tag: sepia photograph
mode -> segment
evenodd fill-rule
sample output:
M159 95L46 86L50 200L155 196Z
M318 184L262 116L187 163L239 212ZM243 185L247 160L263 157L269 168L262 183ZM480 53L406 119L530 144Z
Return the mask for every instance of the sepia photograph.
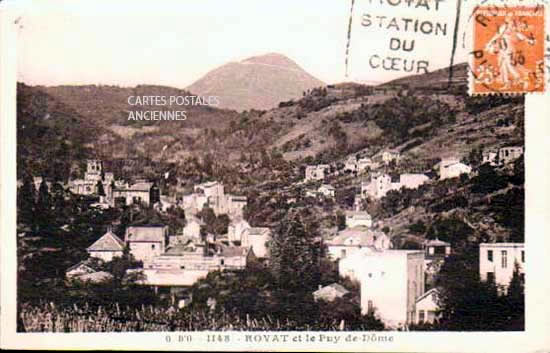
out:
M9 24L17 51L14 88L15 170L14 198L6 202L16 216L12 233L2 235L14 238L15 287L7 286L3 276L2 291L13 290L15 317L9 318L18 335L58 333L181 333L161 340L191 342L193 332L205 332L203 344L271 344L283 350L290 331L295 342L323 344L319 350L336 349L345 341L360 350L381 349L367 344L393 343L395 333L452 332L526 332L526 224L526 159L526 129L527 96L546 92L548 84L544 1L480 8L475 1L424 1L356 0L332 2L170 1L159 7L141 1L104 4L83 0L35 2L16 11ZM531 229L528 237L545 235L545 229ZM534 108L529 119L545 120Z

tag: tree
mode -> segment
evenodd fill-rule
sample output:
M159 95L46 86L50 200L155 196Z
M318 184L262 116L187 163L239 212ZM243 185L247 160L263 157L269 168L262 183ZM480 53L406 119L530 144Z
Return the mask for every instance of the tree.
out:
M35 210L35 203L36 193L32 178L28 173L23 176L23 183L18 190L17 194L18 222L27 225L31 225L33 222L33 218Z
M342 230L346 228L346 218L344 214L340 211L338 211L336 215L336 219L337 227L339 231Z
M45 178L41 182L39 189L38 196L35 209L36 211L35 215L36 223L37 227L41 230L43 230L49 226L51 218L50 219L51 211L51 199L48 188Z
M515 265L513 275L509 285L506 299L508 304L506 306L509 310L508 315L510 323L509 329L521 331L524 330L525 324L524 322L525 316L524 284L522 276L520 273L519 265L516 261Z
M96 183L97 193L100 196L106 196L103 184L101 180L98 180L97 185Z
M470 250L464 251L464 255L452 255L446 259L438 276L436 284L440 289L439 304L441 312L441 317L439 329L465 331L491 331L514 330L522 327L524 314L522 305L523 293L518 270L515 274L509 289L509 295L500 295L496 284L492 281L480 281L478 273L478 252L474 245Z
M127 276L128 269L135 269L142 266L142 264L134 259L133 255L131 254L128 246L126 246L121 257L115 257L109 262L104 265L107 271L113 275L113 283L115 288L119 288L122 287L123 283L133 283L139 279L139 276L134 274Z
M277 281L279 286L290 290L300 288L307 290L316 287L320 277L319 265L323 250L319 244L315 242L316 230L315 224L307 224L304 218L296 212L291 212L285 216L277 226L272 240L270 245L271 257L271 270Z

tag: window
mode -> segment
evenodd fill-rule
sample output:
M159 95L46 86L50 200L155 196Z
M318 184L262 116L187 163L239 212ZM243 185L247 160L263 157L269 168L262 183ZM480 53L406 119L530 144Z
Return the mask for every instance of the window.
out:
M367 311L368 309L368 314L369 314L373 313L374 309L373 303L372 300L368 300L368 306Z
M502 250L501 253L501 267L503 268L507 268L507 252L506 250Z
M493 261L493 250L488 250L487 253L487 260L491 262Z
M523 264L525 261L525 251L521 251L521 260Z
M221 265L224 265L224 259L221 259Z
M152 251L153 250L155 249L155 245L153 243L151 246Z
M489 282L493 282L494 284L495 278L494 272L487 272L487 281Z
M425 312L424 310L420 310L419 313L419 323L423 323L425 320Z
M346 255L346 251L347 250L343 249L341 251L341 256L343 259Z

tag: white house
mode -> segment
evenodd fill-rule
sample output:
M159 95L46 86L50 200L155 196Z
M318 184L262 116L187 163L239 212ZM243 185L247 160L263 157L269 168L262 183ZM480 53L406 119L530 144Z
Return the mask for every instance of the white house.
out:
M357 171L360 172L366 170L367 168L374 169L376 168L377 164L373 162L370 158L366 157L364 158L360 158L357 162Z
M228 194L225 193L223 184L215 181L195 185L193 194L188 195L184 195L182 205L187 214L195 214L201 210L206 206L210 207L216 215L225 214L230 215L230 218L237 217L242 217L243 208L247 205L247 198L244 196L240 196Z
M118 256L118 257L122 256L126 244L109 229L106 233L89 247L86 249L91 257L95 257L107 262L111 261L114 257Z
M187 219L186 225L184 226L183 231L183 236L189 238L200 238L200 234L201 228L204 224L200 219L194 216L190 215Z
M334 283L329 285L323 287L323 286L319 285L319 289L312 293L315 301L322 300L327 302L331 302L338 298L343 298L346 294L350 293L346 288L341 285L337 283Z
M115 201L120 200L124 200L125 204L128 205L141 203L145 205L149 205L154 204L160 201L160 191L158 187L155 183L141 180L133 184L126 187L115 187L113 190L113 198Z
M350 156L346 161L344 165L344 170L350 171L353 172L357 170L357 158L354 156Z
M430 240L425 240L423 244L425 251L426 258L443 258L448 257L451 253L451 244L447 242L442 241L437 238Z
M328 184L322 184L318 189L318 193L328 198L334 198L335 196L335 189L332 185Z
M399 176L399 180L394 181L388 174L373 174L370 182L363 182L361 185L361 193L363 197L368 196L378 199L385 197L388 192L392 190L398 190L404 187L411 189L416 189L421 185L429 181L429 177L424 174L402 174Z
M305 181L316 180L321 180L325 178L326 173L330 167L327 165L321 164L323 165L320 165L306 166L305 173Z
M332 260L336 260L345 258L357 252L362 249L370 249L383 250L391 247L391 243L389 238L384 232L371 230L364 226L357 226L352 228L348 228L341 231L333 238L326 241L328 253Z
M404 174L401 174L400 177L399 183L400 183L399 187L401 188L405 187L409 189L415 189L429 181L429 177L424 174L413 174L408 173Z
M94 273L98 271L93 265L86 261L82 261L77 264L72 266L66 270L66 278L69 279L77 278L82 275Z
M398 163L400 159L400 153L396 150L387 150L382 153L382 160L385 164L389 164L392 161L396 161L394 162Z
M491 165L492 166L496 166L498 163L498 152L493 149L487 149L482 152L482 164L486 164L487 163Z
M160 287L165 286L191 286L199 280L206 277L209 272L219 270L240 270L245 268L248 260L255 255L252 250L244 247L226 246L219 246L217 253L205 255L204 244L190 242L187 244L177 244L168 248L165 253L154 257L145 265L142 271L144 277L138 283Z
M498 155L499 161L502 164L507 164L514 161L515 160L523 155L524 151L523 147L521 146L506 146L508 147L503 147L499 149Z
M268 244L271 239L271 232L269 228L265 227L251 227L244 230L242 235L242 239L241 246L247 248L252 248L254 255L260 258L264 258L269 256Z
M493 281L505 290L511 281L516 263L519 267L520 276L524 277L525 257L524 243L483 243L479 245L479 268L481 281Z
M424 294L417 298L416 303L416 313L415 322L416 324L427 323L433 324L440 316L438 312L439 308L438 302L439 298L439 290L436 288L432 288L424 293Z
M146 262L151 260L154 257L164 253L168 236L168 226L158 225L143 225L141 226L131 226L126 229L125 236L125 241L128 245L131 253L136 260Z
M228 233L227 235L228 241L233 242L242 242L243 237L245 230L250 229L251 227L249 223L247 221L240 217L237 218L237 219L231 222L228 226Z
M385 250L372 252L364 251L358 252L351 257L341 260L339 264L340 276L349 277L359 281L361 290L361 311L365 314L372 312L389 327L398 327L413 323L415 319L415 309L416 299L424 293L424 252L415 250Z
M345 223L347 228L351 228L359 226L368 227L368 228L372 227L372 217L368 212L364 211L345 211Z
M462 174L470 174L472 170L471 167L460 162L456 159L445 159L440 162L440 180L458 177Z

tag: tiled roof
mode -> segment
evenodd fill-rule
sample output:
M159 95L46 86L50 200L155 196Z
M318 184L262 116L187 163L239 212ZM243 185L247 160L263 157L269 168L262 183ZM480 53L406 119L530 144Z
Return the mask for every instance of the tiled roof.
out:
M264 227L252 227L247 229L248 234L251 235L255 236L266 235L270 233L270 228Z
M136 183L131 185L129 188L129 190L138 191L150 191L150 190L153 185L153 183L147 182L139 182L141 183Z
M88 247L87 251L123 251L125 246L124 242L112 232L110 230L106 233L89 247Z
M425 243L426 246L450 246L450 243L442 241L437 238L436 239L430 240L426 240Z
M149 225L145 226L131 226L127 228L125 236L125 241L140 242L164 242L165 232L165 226L159 225Z
M99 282L109 279L113 277L110 273L103 271L98 271L100 272L96 272L79 276L77 278L82 281Z
M377 238L385 236L384 232L370 230L366 227L362 226L358 226L356 227L348 228L339 232L337 236L327 242L328 245L339 245L346 246L344 245L355 246L374 246L375 242L375 237Z
M320 295L331 290L335 290L337 292L341 295L344 295L350 292L347 289L341 285L337 283L334 283L327 286L321 288L314 292L314 294Z
M432 294L435 294L437 297L439 294L439 290L437 288L433 288L427 291L426 292L416 299L416 303L420 302L422 300L428 296Z
M225 257L230 257L245 256L248 254L249 248L237 246L223 246L221 249L221 255Z
M370 214L368 212L364 211L346 211L345 213L346 217L352 217L355 219L364 219L371 220L372 218Z

